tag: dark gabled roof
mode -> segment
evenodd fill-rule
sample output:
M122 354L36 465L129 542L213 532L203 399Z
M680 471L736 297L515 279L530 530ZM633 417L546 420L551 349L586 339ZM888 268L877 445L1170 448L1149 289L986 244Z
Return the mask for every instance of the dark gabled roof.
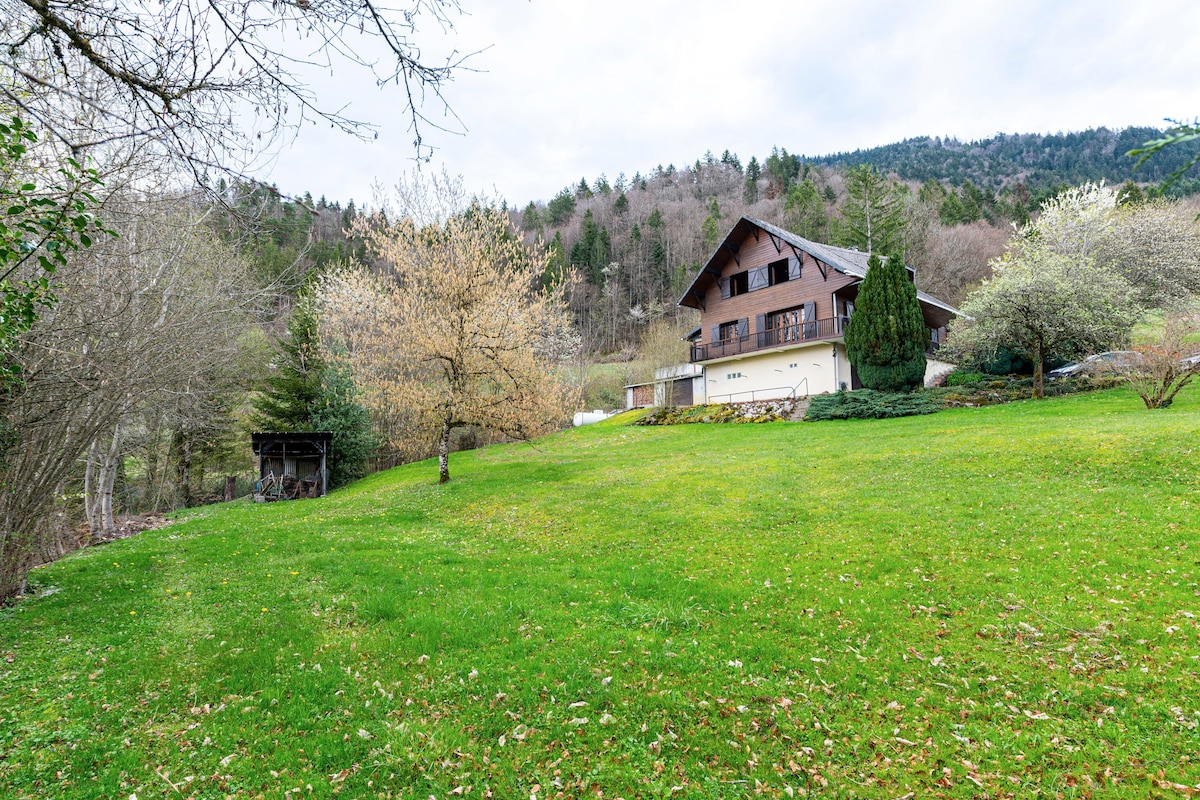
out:
M716 281L720 271L713 265L717 257L723 250L733 251L732 242L736 236L739 241L749 234L749 227L754 226L804 252L835 270L859 279L866 278L868 253L810 241L769 223L743 215L711 255L679 301L678 305L697 308L709 281ZM957 315L962 314L956 308L918 289L917 293L919 300Z

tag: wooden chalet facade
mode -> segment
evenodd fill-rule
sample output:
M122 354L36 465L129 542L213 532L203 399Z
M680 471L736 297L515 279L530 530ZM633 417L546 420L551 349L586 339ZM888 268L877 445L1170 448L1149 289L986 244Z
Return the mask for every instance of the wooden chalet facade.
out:
M846 356L842 331L853 312L859 286L867 273L867 253L811 242L761 220L741 217L681 297L679 305L699 309L702 322L691 338L691 363L705 365L704 396L693 402L735 402L803 396L859 387L855 373ZM934 356L945 335L948 321L959 314L955 308L919 290L920 307L930 334L926 380L953 367Z

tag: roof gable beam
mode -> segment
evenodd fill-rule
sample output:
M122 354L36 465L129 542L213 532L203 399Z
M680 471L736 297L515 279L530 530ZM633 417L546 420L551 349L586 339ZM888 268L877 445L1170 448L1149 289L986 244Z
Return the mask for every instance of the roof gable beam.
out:
M736 264L740 267L739 249L738 245L730 243L728 239L722 242L721 248L729 252ZM719 277L719 272L714 272L706 268L706 271L711 272Z

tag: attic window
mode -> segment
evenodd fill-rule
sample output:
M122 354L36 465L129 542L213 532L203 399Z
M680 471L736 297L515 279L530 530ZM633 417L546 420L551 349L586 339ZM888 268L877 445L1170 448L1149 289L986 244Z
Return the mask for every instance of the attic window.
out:
M772 262L768 266L768 271L769 285L773 286L781 283L786 282L790 279L788 261L787 259L783 259Z
M729 282L730 290L730 296L736 296L747 293L749 290L748 271L744 271L730 276Z

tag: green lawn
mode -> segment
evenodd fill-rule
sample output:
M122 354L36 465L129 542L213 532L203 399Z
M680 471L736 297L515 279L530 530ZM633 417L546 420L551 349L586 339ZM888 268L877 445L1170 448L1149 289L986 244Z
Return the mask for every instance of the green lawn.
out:
M1188 797L1200 783L1200 392L1194 386L1167 412L1146 412L1133 394L1115 391L887 421L584 428L541 441L451 455L452 483L436 486L436 467L428 462L381 473L321 501L206 507L166 528L78 554L30 575L38 596L0 614L0 795L7 797L374 797L723 797L819 795L838 797Z

